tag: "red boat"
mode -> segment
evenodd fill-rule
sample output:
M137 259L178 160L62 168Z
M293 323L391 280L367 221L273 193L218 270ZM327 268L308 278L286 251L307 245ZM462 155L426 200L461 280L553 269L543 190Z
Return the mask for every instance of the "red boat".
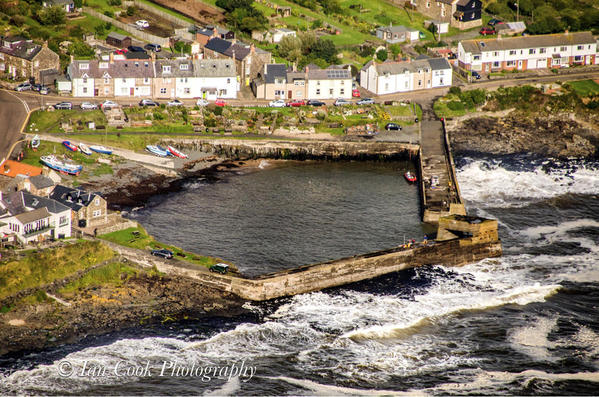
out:
M171 146L167 146L167 150L173 155L180 158L185 159L188 157L188 156L175 148Z
M73 144L68 141L63 141L62 144L69 150L74 152L78 151L78 147L77 146Z
M407 171L404 175L405 178L408 182L413 183L417 181L417 179L416 175L415 175L409 171Z

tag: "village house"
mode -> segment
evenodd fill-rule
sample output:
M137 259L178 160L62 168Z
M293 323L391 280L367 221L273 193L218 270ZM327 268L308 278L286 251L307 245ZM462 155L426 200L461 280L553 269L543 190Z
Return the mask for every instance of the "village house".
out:
M240 89L240 85L236 68L236 63L231 59L204 59L194 61L194 69L193 74L194 84L194 97L198 97L209 100L213 100L218 98L229 99L237 98L237 93Z
M193 69L193 62L189 59L163 59L155 61L154 66L156 70L156 76L154 80L153 93L154 98L194 98Z
M18 80L32 78L39 82L40 78L40 72L50 69L59 70L60 66L59 56L47 47L47 43L40 45L34 43L30 40L17 36L1 38L0 49L0 73L3 72L12 78Z
M55 182L53 179L46 175L35 175L37 176L25 177L21 177L17 182L17 190L25 190L32 194L44 197L48 197L54 188Z
M469 29L482 25L482 0L409 0L405 2L419 12L436 20L444 22L449 22L450 26L463 30Z
M284 28L277 28L269 32L270 36L269 41L272 43L278 43L285 37L296 37L296 31L290 29Z
M504 70L522 70L556 68L567 67L575 65L591 65L596 63L597 43L590 32L567 32L565 33L531 36L507 37L499 37L492 39L464 40L458 44L458 60L459 66L467 70L472 70L486 73Z
M303 71L298 71L283 64L264 64L263 70L253 82L252 87L254 93L257 98L270 100L279 99L295 100L316 99L335 99L339 98L350 99L352 94L352 76L349 68L341 68L333 66L324 70L313 64L307 65Z
M378 27L376 30L376 36L381 39L387 42L392 44L397 43L418 41L420 32L415 29L408 28L402 25L398 25L394 26L391 25L389 26Z
M107 35L106 40L106 44L119 48L126 48L132 45L132 42L131 37L123 35L119 33L115 32L111 32Z
M376 63L373 61L368 62L360 71L360 85L364 88L373 93L379 95L442 87L451 86L452 82L452 68L446 58L431 58L430 59L406 60L408 61Z
M0 194L0 229L3 239L10 234L17 241L25 245L32 242L40 242L47 239L66 238L71 236L71 212L69 208L53 200L43 197L37 196L25 191L20 191L8 194Z
M234 41L229 41L218 38L213 38L207 42L203 50L205 59L234 59L237 73L240 83L246 86L250 84L251 79L255 78L262 70L264 64L272 63L272 55L271 53L255 47L253 44L246 44Z
M519 22L508 22L494 25L494 27L498 35L506 36L522 34L526 29L526 24L521 21Z
M231 40L235 38L234 32L217 26L208 26L204 28L195 27L195 40L204 46L208 43L208 41L214 38L219 38L225 40Z
M107 201L98 193L88 193L81 189L70 188L58 184L51 193L50 198L69 208L72 212L71 223L73 227L84 228L107 224L108 218Z
M50 7L56 6L64 9L66 13L70 13L75 12L76 9L75 4L73 0L45 0L42 2L42 6L47 8Z

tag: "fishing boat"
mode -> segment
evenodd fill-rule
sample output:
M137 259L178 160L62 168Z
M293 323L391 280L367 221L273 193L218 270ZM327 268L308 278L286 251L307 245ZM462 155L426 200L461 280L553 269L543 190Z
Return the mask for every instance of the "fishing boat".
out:
M40 145L41 141L41 140L39 136L37 135L35 135L32 139L30 144L32 149L33 149L35 152Z
M188 156L175 148L169 145L170 146L167 146L168 151L173 155L180 158L184 159L188 158Z
M65 174L74 175L78 176L82 169L82 166L64 161L60 160L53 155L49 155L47 156L41 156L40 159L41 162L50 168Z
M79 150L83 153L87 155L91 155L92 153L92 152L89 147L85 144L84 143L80 143L79 146Z
M112 150L103 146L95 145L93 145L88 148L95 152L103 154L108 154L108 155L112 154Z
M146 150L153 154L158 156L161 157L167 157L169 154L170 153L166 150L158 146L154 145L147 145L146 148Z
M162 151L166 152L167 156L172 156L173 154L166 148L161 147L163 146L157 145L156 146L157 148Z
M67 149L74 152L78 151L78 147L70 142L65 140L62 143Z
M409 182L412 183L417 181L417 179L416 175L409 171L407 171L404 175L405 179Z

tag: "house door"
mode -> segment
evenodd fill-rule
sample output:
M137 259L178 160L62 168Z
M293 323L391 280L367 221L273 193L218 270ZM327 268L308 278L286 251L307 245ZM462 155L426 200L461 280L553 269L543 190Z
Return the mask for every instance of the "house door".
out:
M94 96L98 96L99 92L100 91L96 88L95 90L94 88Z
M520 70L522 69L523 63L520 59L518 62L518 67L516 67Z
M288 99L291 99L292 97L292 90L288 90Z
M130 87L130 96L134 96L134 87Z

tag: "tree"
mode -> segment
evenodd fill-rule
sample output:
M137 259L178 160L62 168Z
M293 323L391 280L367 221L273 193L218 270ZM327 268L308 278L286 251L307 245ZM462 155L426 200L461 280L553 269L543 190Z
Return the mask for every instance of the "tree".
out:
M42 25L60 25L65 23L66 13L64 9L60 7L56 6L52 6L52 7L41 9L38 15L38 19Z
M69 53L72 55L79 57L89 57L94 55L95 53L94 49L85 43L79 40L77 40L72 43L69 47Z
M311 49L311 54L314 58L318 58L322 59L331 64L336 62L337 58L336 59L337 50L333 42L329 39L318 39Z
M318 29L322 27L322 21L323 20L317 19L313 21L311 25L311 29L315 30Z
M128 16L133 16L136 12L136 8L133 6L128 6L126 12Z
M217 0L216 5L226 10L227 11L226 18L228 23L238 30L248 33L250 33L255 30L264 30L267 24L267 20L261 12L253 7L253 0Z
M381 49L375 53L378 60L382 62L386 61L388 57L388 53L386 49Z
M293 62L299 62L302 55L302 43L300 38L292 36L284 36L281 40L278 45L278 52L281 57L289 60Z
M317 36L312 32L307 32L303 33L300 33L299 36L298 36L301 42L302 53L304 54L308 54L311 50L311 49L315 44L318 40Z
M394 59L397 58L398 55L401 54L401 46L398 44L393 44L390 46L390 50L392 54Z

